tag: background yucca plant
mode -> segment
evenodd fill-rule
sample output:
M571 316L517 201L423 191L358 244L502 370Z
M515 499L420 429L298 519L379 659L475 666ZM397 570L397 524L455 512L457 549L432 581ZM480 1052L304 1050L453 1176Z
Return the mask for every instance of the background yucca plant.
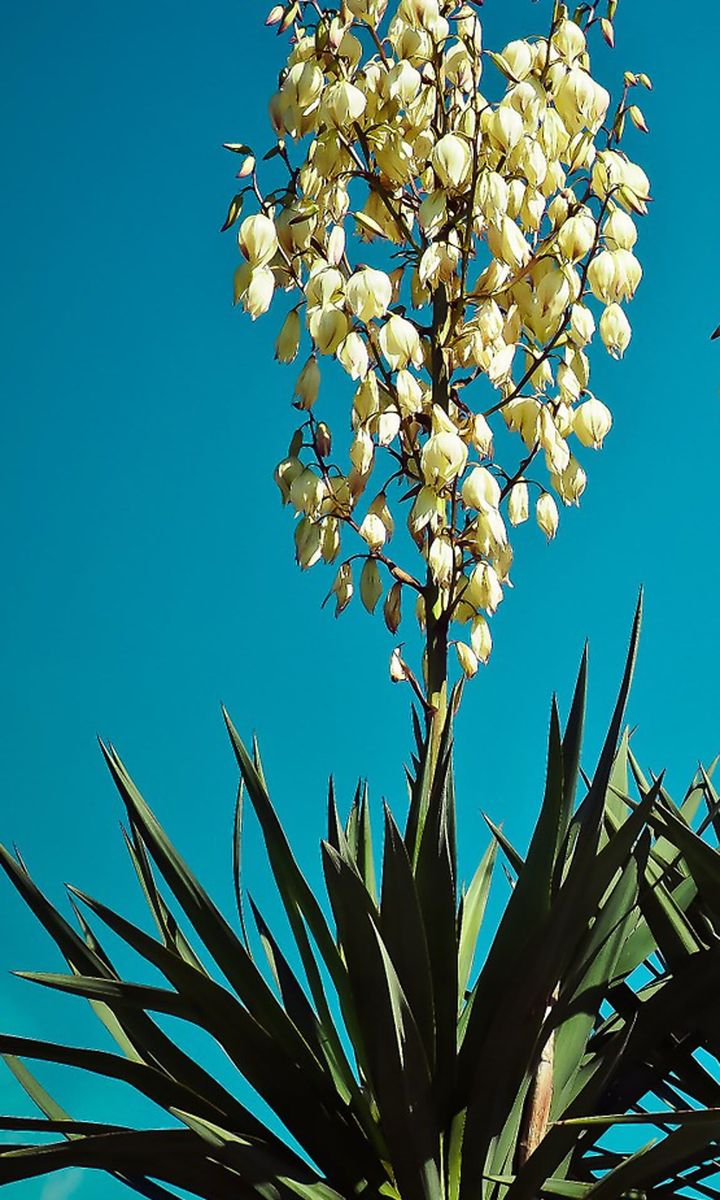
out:
M528 851L523 859L497 828L468 888L458 886L452 760L453 695L435 767L418 720L416 752L408 773L410 801L404 833L386 808L381 873L377 882L367 794L359 787L346 824L341 823L331 787L328 835L321 848L330 910L314 896L294 858L268 794L257 748L251 754L226 716L242 779L236 816L235 875L240 922L236 933L176 851L111 747L103 751L127 811L127 847L155 925L154 937L99 901L71 888L78 933L38 890L20 858L0 852L6 874L61 949L71 973L27 975L41 985L86 998L121 1050L113 1054L2 1034L0 1052L45 1116L36 1121L2 1117L2 1129L60 1135L49 1144L1 1146L0 1185L71 1166L102 1168L147 1197L172 1197L166 1185L205 1197L324 1200L361 1195L420 1200L531 1200L535 1197L677 1196L682 1188L712 1198L720 1131L718 1001L720 997L720 856L702 835L718 832L720 803L702 768L677 808L658 779L644 779L621 728L637 644L639 611L620 692L593 779L579 768L586 688L584 657L564 733L552 703L545 798ZM24 1065L27 1059L70 1066L127 1084L171 1114L170 1127L140 1130L73 1120ZM305 978L296 972L255 906L253 912L272 982L255 961L245 927L239 865L243 791L256 814ZM209 1033L303 1149L298 1154L160 1028L152 1013L178 1017ZM83 912L102 923L168 980L165 988L122 979ZM503 854L515 883L479 971L473 966L497 853Z

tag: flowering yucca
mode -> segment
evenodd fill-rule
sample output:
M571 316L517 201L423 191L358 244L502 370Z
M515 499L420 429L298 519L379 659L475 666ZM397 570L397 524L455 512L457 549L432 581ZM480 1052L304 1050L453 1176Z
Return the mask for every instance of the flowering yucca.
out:
M266 195L253 163L251 181L233 202L229 219L237 217L247 194L259 209L240 223L239 242L244 259L236 274L235 295L253 318L286 293L294 306L282 319L276 357L291 363L305 346L294 395L304 418L276 475L283 498L297 513L296 554L301 567L338 560L352 531L361 536L339 564L333 590L341 612L353 595L353 561L373 561L371 609L385 587L417 592L415 613L426 636L425 678L428 707L441 709L446 655L453 624L468 626L494 611L510 581L513 551L506 518L515 526L534 510L541 531L553 538L559 525L554 493L564 505L579 504L587 476L575 453L600 447L612 424L610 410L591 392L589 350L597 329L610 355L622 358L632 335L625 308L641 280L634 216L647 212L649 179L619 148L627 119L643 130L646 122L629 94L648 77L626 73L620 101L612 116L610 95L592 76L587 34L595 24L612 44L611 20L582 5L576 22L556 3L548 35L514 40L499 53L485 49L478 5L451 0L346 0L336 12L309 1L274 7L267 21L290 35L290 53L269 107L277 142L268 155L286 167L285 183ZM334 452L329 430L319 441L315 405L322 391L323 360L335 357L353 382L348 459ZM395 557L388 544L399 519L404 519L425 563L420 569ZM475 674L477 657L470 647L457 653L465 675ZM393 633L397 626L398 597L385 617ZM502 426L517 437L495 439ZM489 655L489 632L480 659Z

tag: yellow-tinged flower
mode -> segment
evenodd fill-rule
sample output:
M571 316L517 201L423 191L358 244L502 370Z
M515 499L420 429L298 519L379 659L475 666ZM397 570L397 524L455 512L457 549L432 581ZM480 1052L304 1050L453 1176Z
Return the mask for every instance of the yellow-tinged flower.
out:
M548 541L553 539L556 535L559 523L559 515L556 502L549 492L543 492L537 500L536 509L536 517L539 528L546 534Z
M580 346L588 344L593 338L596 328L595 319L590 309L581 304L574 304L571 309L570 332L573 341Z
M425 486L420 488L420 490L413 504L408 520L408 527L412 537L421 538L424 529L428 527L432 530L437 529L443 518L445 509L444 503L431 487Z
M263 214L256 214L245 219L241 224L238 235L238 240L241 251L250 263L255 267L264 266L270 262L278 250L278 238L274 222Z
M557 237L559 247L564 257L570 262L577 262L584 258L595 242L597 231L595 220L588 211L571 216L559 229Z
M616 302L606 307L600 321L600 332L603 342L611 356L617 359L622 358L631 340L632 332L630 323L624 311Z
M603 226L603 234L606 247L611 250L623 249L632 250L637 240L637 229L631 217L621 209L615 208L608 217Z
M343 129L359 120L365 110L367 102L363 92L353 84L343 80L328 87L323 97L322 112L325 119L333 126Z
M509 216L505 215L500 217L498 221L489 225L487 239L492 254L510 267L517 269L527 263L531 256L530 248L525 238L515 222Z
M579 505L580 499L586 487L587 479L585 471L575 458L571 457L565 469L559 474L552 474L551 480L554 487L566 505Z
M452 543L448 537L440 536L432 539L427 558L429 570L436 584L442 586L448 584L452 577L455 558Z
M378 551L385 543L387 539L387 530L381 518L375 513L369 512L361 523L358 531L360 535L367 544L371 551Z
M483 615L478 615L472 619L470 639L472 648L474 653L480 662L484 664L488 662L492 649L492 637L489 624Z
M298 309L293 309L288 314L278 335L275 348L275 357L277 361L286 364L292 363L298 355L301 333L301 324Z
M486 419L482 413L478 413L473 415L470 422L470 441L474 448L481 454L487 457L491 457L493 448L493 433Z
M363 267L355 272L350 278L345 288L345 294L348 305L353 313L364 322L384 316L392 300L392 282L385 272L368 267Z
M406 369L402 369L396 375L396 388L399 406L404 415L409 416L422 411L424 393L419 381Z
M323 91L324 81L323 73L316 61L307 61L294 63L290 68L282 83L281 94L286 104L295 108L300 112L306 112L316 106Z
M462 499L466 506L481 511L492 509L497 510L501 498L500 488L494 475L486 467L474 467L462 484Z
M353 426L356 427L358 423L366 422L372 416L379 411L380 405L378 381L374 373L370 372L358 389L355 394L353 405Z
M508 516L512 525L516 526L528 520L529 514L529 495L527 483L521 479L513 485L510 491L508 502Z
M515 40L506 45L502 52L502 57L509 68L514 80L523 81L532 69L534 60L532 48L528 42L523 40Z
M252 269L247 288L242 297L243 307L253 320L267 312L271 304L275 286L275 280L272 270L266 266L260 266Z
M402 682L408 679L407 669L401 657L400 646L393 650L390 660L390 678L392 683Z
M507 153L520 143L524 133L524 125L522 117L514 108L509 105L501 104L491 115L487 120L487 130L492 140L499 149Z
M599 449L612 426L612 415L609 409L600 401L593 397L584 402L575 410L573 422L573 430L583 446Z
M395 369L407 367L411 362L418 367L423 364L424 358L419 334L414 324L405 318L394 314L388 320L380 330L379 340L382 351L391 368Z
M413 102L417 96L421 86L421 74L408 60L402 60L389 70L387 77L387 94L390 99L399 99L405 107Z
M356 433L350 448L349 455L352 464L360 477L366 476L371 469L374 455L374 444L371 436L364 429L359 429Z
M294 456L290 456L277 465L274 475L275 481L280 491L283 505L287 504L290 498L290 488L295 478L302 473L305 468L300 460Z
M424 445L421 456L421 470L426 483L435 488L440 488L445 486L462 473L467 462L468 448L456 432L442 431L432 435Z
M478 658L473 649L465 643L458 641L455 645L458 660L461 670L466 678L471 678L477 674L479 665Z
M339 523L337 519L333 517L327 517L322 521L321 538L321 557L327 563L331 563L335 561L340 549L340 538Z
M319 515L322 504L326 496L326 487L324 481L310 468L305 468L295 476L290 486L289 494L290 502L297 511L304 513L307 517L315 518Z
M310 410L316 401L319 393L320 379L320 370L315 355L311 355L305 364L296 383L294 395L298 397L297 407Z
M432 165L440 182L447 190L457 192L463 191L470 178L473 159L471 148L467 140L453 133L447 133L436 143L432 152Z
M553 45L567 64L571 65L585 53L586 47L586 38L581 28L574 22L568 19L564 19L558 23L553 33L552 41Z
M353 380L364 379L368 372L369 366L369 357L367 347L363 339L357 332L351 331L337 349L336 354L338 360Z
M555 104L569 133L575 135L587 129L594 133L598 130L605 118L610 100L609 93L592 79L589 73L579 66L574 65L566 72L559 85L555 94Z
M311 335L320 354L325 355L331 355L335 353L348 334L349 324L348 319L342 309L335 305L329 305L325 307L314 309L310 312L308 322Z
M497 574L493 566L485 562L481 562L476 565L471 574L464 592L463 597L466 602L476 608L485 610L491 614L495 612L504 597L503 591Z

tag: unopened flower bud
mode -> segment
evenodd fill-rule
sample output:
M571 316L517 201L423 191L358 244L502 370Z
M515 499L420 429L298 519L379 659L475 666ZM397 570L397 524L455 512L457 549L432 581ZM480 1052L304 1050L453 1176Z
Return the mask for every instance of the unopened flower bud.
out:
M282 326L277 339L275 349L275 357L278 362L288 364L293 362L297 356L299 349L301 334L301 324L298 310L293 308L288 314Z
M479 664L478 659L473 650L466 644L462 642L456 642L456 651L459 664L463 673L466 678L471 678L477 673Z
M271 9L265 21L265 26L271 26L280 22L284 13L284 6L281 4L276 4Z
M390 680L394 683L407 681L408 677L406 668L401 656L399 647L393 650L390 660Z
M536 506L536 517L539 528L546 534L548 541L554 538L557 532L559 521L559 515L556 502L550 493L543 492L538 499Z
M387 539L387 531L383 522L377 514L373 513L368 513L363 520L359 528L359 534L367 544L371 551L377 552L381 548Z
M360 594L362 603L369 613L373 613L382 594L383 587L377 562L374 558L368 558L364 564L360 579Z
M298 397L296 407L306 410L312 408L318 397L320 382L320 370L315 356L311 355L305 364L296 383L294 395Z
M401 614L402 586L399 582L395 582L388 592L383 608L383 614L386 626L391 633L395 634L401 622Z
M350 602L354 592L354 588L351 564L346 562L341 564L331 588L331 594L335 594L336 602L335 616L337 617L346 609Z
M313 438L315 451L319 458L325 458L329 456L331 452L332 445L330 429L325 422L319 422L315 429Z
M346 237L344 229L340 224L333 227L328 239L327 248L327 260L331 265L336 266L341 262L345 251Z
M479 661L485 664L489 659L492 649L492 637L489 624L483 615L478 615L472 619L470 639L473 651Z
M512 525L516 526L528 520L529 514L529 496L527 483L521 480L514 484L510 491L508 503L508 516Z

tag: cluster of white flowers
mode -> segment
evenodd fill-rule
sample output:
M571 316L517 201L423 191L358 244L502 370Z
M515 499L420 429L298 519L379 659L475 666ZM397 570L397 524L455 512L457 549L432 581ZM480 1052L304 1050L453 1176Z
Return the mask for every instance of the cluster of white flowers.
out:
M283 497L296 511L295 544L300 567L340 560L346 529L359 536L361 550L340 562L332 589L340 613L354 595L353 562L363 559L358 591L367 609L374 610L388 586L383 612L390 630L398 629L403 589L415 589L417 618L467 624L470 643L458 642L459 664L468 676L490 657L489 621L509 584L513 553L508 529L534 516L548 539L558 531L558 505L578 503L587 482L575 446L600 448L613 423L610 411L591 391L588 349L597 331L611 356L622 358L632 333L624 308L641 280L634 217L648 208L647 175L619 149L626 119L644 130L644 115L630 100L632 88L651 85L646 76L626 73L621 101L610 115L610 94L591 77L586 33L596 21L609 41L613 26L590 5L579 25L556 3L549 35L513 41L498 54L486 50L476 6L452 0L343 0L339 13L325 13L315 0L275 6L267 21L291 33L291 51L269 110L277 141L272 153L287 167L287 183L263 196L254 157L246 146L229 146L245 156L240 172L260 210L239 225L242 262L235 275L235 298L254 319L267 311L277 293L297 294L277 339L276 357L290 364L308 347L293 393L304 420L275 475ZM348 463L335 461L331 431L315 416L324 359L334 357L355 384ZM420 573L389 556L399 508L425 563ZM514 461L499 461L493 445L498 422L517 435ZM483 88L503 97L487 100ZM241 207L236 196L229 221Z

